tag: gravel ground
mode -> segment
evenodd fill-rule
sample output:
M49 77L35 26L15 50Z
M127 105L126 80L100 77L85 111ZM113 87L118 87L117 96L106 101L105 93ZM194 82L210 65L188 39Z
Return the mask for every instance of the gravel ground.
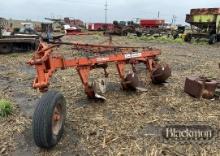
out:
M162 53L160 57L160 60L169 64L172 68L172 76L165 85L156 86L147 82L147 92L141 93L125 92L121 90L118 75L114 64L110 64L108 71L110 73L107 93L105 94L106 102L102 103L88 100L85 95L78 75L75 70L70 69L57 72L52 79L50 89L61 91L64 95L67 101L67 117L64 135L59 144L50 150L40 149L35 145L32 136L31 126L32 116L36 102L42 94L31 88L35 73L34 69L25 64L31 57L33 53L15 53L8 55L0 55L0 98L5 98L13 101L13 114L7 118L0 118L0 155L102 155L150 155L154 156L161 155L218 155L220 152L219 148L220 144L218 140L212 144L201 145L195 144L188 145L170 144L163 143L160 138L161 135L159 129L169 121L187 122L190 121L203 121L213 123L219 128L220 110L219 100L194 99L183 92L185 77L192 75L202 75L216 78L220 78L220 73L218 66L220 55L220 45L202 45L181 43L166 43L153 41L149 42L132 37L114 37L113 42L119 45L149 46L161 49ZM79 41L85 43L104 43L108 39L98 35L66 37L63 39L69 41ZM103 70L95 70L91 72L90 79L103 78ZM60 48L60 53L66 54L72 48L64 46ZM140 67L141 78L143 79L144 70Z

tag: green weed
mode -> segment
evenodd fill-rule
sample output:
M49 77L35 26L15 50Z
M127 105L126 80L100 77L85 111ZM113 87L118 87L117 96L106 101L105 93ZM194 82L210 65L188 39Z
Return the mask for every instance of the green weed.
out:
M4 99L0 99L0 117L4 117L10 115L12 112L12 103L9 101Z

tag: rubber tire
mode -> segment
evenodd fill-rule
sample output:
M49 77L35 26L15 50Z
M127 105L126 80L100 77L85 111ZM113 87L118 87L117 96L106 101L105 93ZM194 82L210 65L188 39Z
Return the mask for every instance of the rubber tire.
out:
M217 37L217 42L220 42L220 34L218 34Z
M140 32L136 32L137 37L141 37L142 35L142 33Z
M122 34L122 36L127 36L129 34L125 31L123 31Z
M4 44L0 44L0 54L7 54L12 52L12 46L14 45L9 44L5 43L7 44L2 43Z
M178 32L174 32L173 34L173 38L174 40L178 38L179 36Z
M191 34L186 34L185 38L184 39L185 42L191 42L192 37Z
M217 35L214 34L210 36L209 39L208 43L211 45L211 44L215 44L217 41Z
M48 92L44 94L38 102L33 116L32 126L33 136L35 143L38 147L45 148L50 148L54 146L58 143L62 136L64 130L64 126L66 114L66 102L64 96L60 93L56 91L48 91ZM60 104L62 109L63 119L62 125L60 131L59 131L57 136L53 135L52 130L52 119L53 111L55 107L58 103Z

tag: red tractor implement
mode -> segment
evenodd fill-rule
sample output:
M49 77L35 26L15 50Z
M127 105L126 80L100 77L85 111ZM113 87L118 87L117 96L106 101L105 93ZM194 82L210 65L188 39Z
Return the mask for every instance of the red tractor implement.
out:
M107 45L100 45L69 43L65 43L73 46L74 49L85 51L92 53L96 53L96 56L92 57L70 58L67 59L59 54L53 54L53 48L61 45L59 44L49 45L45 43L40 43L40 45L33 57L28 63L34 66L37 74L33 84L33 87L43 92L48 91L40 98L33 117L33 134L36 145L45 148L49 148L55 145L60 139L63 132L63 127L65 119L65 100L62 94L55 91L49 91L48 92L49 81L53 74L58 69L63 70L69 68L75 68L77 71L81 80L86 94L88 98L92 99L105 100L105 98L96 92L96 85L89 83L89 79L90 71L97 68L103 68L105 77L109 76L107 71L108 63L115 63L123 90L138 90L142 91L146 89L142 86L143 82L138 79L136 72L135 65L141 63L145 64L153 83L164 83L171 74L171 70L168 65L160 65L157 61L157 56L161 53L159 49L145 48L138 49L137 47L123 47ZM125 65L130 63L132 72L125 74ZM115 53L102 56L104 51L111 51ZM104 85L103 81L101 85Z

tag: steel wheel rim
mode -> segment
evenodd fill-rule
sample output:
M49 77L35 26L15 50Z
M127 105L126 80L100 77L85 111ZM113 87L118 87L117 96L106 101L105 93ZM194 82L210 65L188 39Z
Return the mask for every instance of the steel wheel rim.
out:
M61 104L57 104L54 109L53 111L52 120L52 131L53 135L58 135L62 127L63 121L63 113L62 109Z

